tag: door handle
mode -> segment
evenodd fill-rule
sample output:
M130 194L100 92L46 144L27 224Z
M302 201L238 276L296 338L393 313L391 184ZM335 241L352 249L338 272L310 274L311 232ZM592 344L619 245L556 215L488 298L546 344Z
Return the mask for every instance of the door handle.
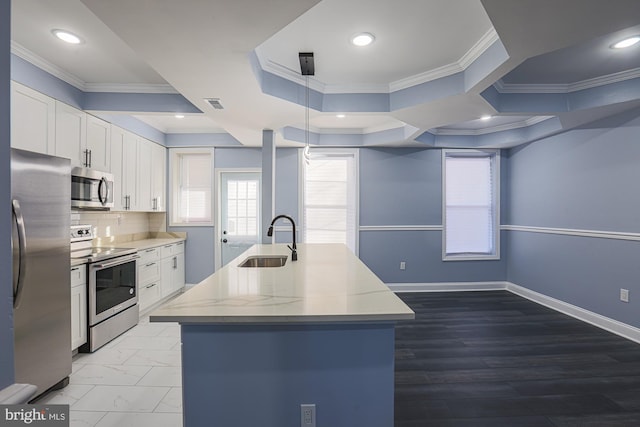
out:
M17 277L14 284L13 295L13 307L17 308L21 299L24 283L24 277L26 273L26 233L24 219L21 210L19 201L15 199L12 202L12 208L18 232L18 270Z
M223 243L227 243L229 241L225 238L224 238L220 241Z
M107 181L105 177L102 177L99 184L98 189L98 197L101 204L105 206L108 201L108 196L109 194L108 185ZM105 190L104 193L105 193L103 198L102 192L102 188L106 189Z

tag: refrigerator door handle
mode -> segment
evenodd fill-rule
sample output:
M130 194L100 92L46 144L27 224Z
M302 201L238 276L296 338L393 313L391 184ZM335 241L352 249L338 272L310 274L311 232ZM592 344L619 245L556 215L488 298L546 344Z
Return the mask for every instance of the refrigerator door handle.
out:
M24 277L26 273L26 235L24 219L21 210L19 201L13 198L12 203L12 208L18 232L18 272L14 281L13 298L14 296L13 305L14 309L19 305L22 294L24 282Z

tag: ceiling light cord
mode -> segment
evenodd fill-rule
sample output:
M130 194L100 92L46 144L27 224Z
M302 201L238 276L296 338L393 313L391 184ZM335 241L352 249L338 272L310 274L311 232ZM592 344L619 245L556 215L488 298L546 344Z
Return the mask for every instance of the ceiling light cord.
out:
M303 155L308 166L310 160L310 154L309 131L309 119L310 115L309 110L309 77L307 74L306 77L305 103L306 108L305 109L305 147L303 151Z

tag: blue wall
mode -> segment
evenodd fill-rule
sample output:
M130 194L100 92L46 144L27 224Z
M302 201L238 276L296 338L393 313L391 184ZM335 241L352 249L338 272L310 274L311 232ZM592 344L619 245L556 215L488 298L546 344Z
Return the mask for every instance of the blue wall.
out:
M509 167L508 194L508 220L510 225L630 233L640 233L640 200L638 194L640 147L638 140L640 133L640 110L635 110L556 136L509 151L507 155ZM507 236L508 280L516 284L634 326L640 327L639 307L640 283L640 242L619 239L533 233L524 231L509 231ZM630 303L619 302L619 288L630 289Z
M5 236L0 242L0 389L12 384L14 380L13 337L12 276L12 258L10 237L12 232L10 211L9 207L11 194L10 176L10 23L11 19L10 6L10 0L0 0L0 7L0 193L1 205L5 208L0 210L0 235Z
M506 281L506 258L495 261L442 261L442 181L441 150L437 149L360 149L360 226L392 226L390 230L360 230L359 255L363 262L386 283L424 283ZM393 226L436 226L430 230L404 231ZM406 262L406 270L400 270L400 261ZM500 246L507 245L503 235Z

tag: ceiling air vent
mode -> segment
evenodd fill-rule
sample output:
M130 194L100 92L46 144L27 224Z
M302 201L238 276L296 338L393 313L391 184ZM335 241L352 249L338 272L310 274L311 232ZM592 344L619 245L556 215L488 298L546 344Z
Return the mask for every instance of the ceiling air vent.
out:
M211 105L214 109L218 109L219 110L224 109L224 108L220 102L219 98L205 98L204 100Z

